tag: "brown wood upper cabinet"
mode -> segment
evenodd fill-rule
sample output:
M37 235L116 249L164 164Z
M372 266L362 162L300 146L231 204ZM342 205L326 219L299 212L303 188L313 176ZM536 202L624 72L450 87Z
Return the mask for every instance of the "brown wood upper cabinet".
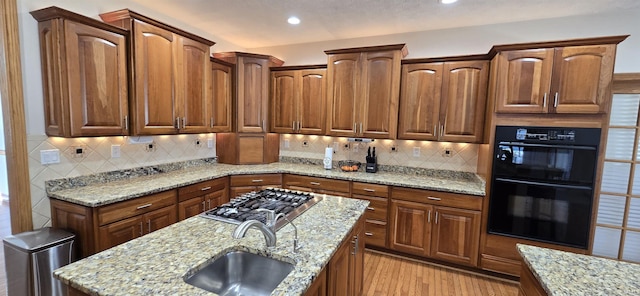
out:
M231 64L215 58L211 58L211 77L212 81L211 85L212 89L211 93L212 97L212 108L211 112L212 116L210 119L211 123L212 132L228 132L232 131L232 108L233 70L233 64Z
M125 9L99 15L105 22L128 29L131 33L132 69L131 73L132 89L132 135L144 135L211 132L211 97L209 93L211 83L210 48L213 42Z
M493 48L499 52L492 62L495 66L496 76L496 103L495 112L500 113L583 113L590 114L608 112L611 93L611 84L617 43L621 42L626 36L609 37L540 44L530 44L517 46L498 46ZM527 46L531 48L521 48Z
M314 67L301 69L293 67L272 68L271 77L271 123L270 127L272 132L281 133L294 133L324 135L326 124L325 120L326 114L326 65L322 65Z
M324 51L328 55L327 76L327 113L329 117L327 121L327 134L333 136L351 136L371 138L395 138L397 131L398 107L400 80L400 67L401 59L408 53L404 44L394 45Z
M128 101L127 60L127 31L56 7L51 7L30 12L38 22L43 81L45 116L45 131L48 136L77 137L84 136L105 136L128 135Z
M402 139L423 140L435 140L457 142L478 142L482 140L485 114L489 68L489 62L485 60L479 60L444 62L428 62L421 60L403 61L398 133L398 138Z

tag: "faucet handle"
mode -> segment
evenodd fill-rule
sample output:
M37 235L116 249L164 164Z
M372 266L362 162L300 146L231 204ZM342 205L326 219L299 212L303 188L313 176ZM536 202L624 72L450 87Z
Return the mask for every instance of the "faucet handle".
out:
M285 216L283 213L278 213L277 216L275 210L266 209L262 208L260 208L255 210L258 212L265 212L266 214L266 225L270 227L274 227L278 219Z

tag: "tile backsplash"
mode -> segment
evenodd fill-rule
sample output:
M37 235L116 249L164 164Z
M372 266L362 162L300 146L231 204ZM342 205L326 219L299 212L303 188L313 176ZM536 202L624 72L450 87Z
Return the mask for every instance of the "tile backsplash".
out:
M29 157L29 168L32 212L34 228L39 228L51 225L50 216L50 203L45 191L45 181L50 180L105 172L196 159L207 158L216 156L215 134L195 134L191 135L173 135L153 136L153 148L149 150L147 144L131 144L129 137L60 138L43 135L27 135L27 142ZM58 149L60 154L60 163L41 165L40 150ZM120 158L112 158L111 154L112 145L120 145ZM207 139L213 139L213 148L208 148ZM76 148L82 148L84 154L76 155ZM195 143L199 139L199 146Z
M459 171L475 173L477 169L478 151L478 144L405 140L376 140L370 143L354 142L348 142L347 138L309 135L296 135L286 134L281 136L280 151L280 156L316 159L323 159L326 147L334 147L334 143L337 142L338 149L334 151L333 160L356 160L364 163L368 146L376 147L376 152L378 164L414 167L431 169ZM414 150L417 146L417 153L414 157ZM396 151L391 152L394 146Z

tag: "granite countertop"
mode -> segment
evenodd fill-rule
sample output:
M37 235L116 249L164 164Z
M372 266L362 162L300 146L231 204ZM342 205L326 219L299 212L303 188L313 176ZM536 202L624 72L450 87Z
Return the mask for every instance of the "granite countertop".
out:
M518 244L517 248L524 261L548 295L576 296L583 295L604 295L608 296L623 295L638 295L640 291L640 283L637 279L640 275L640 264L636 264L609 259L526 245Z
M398 186L449 192L480 196L485 196L485 183L478 177L473 178L447 177L437 177L421 175L384 172L373 173L357 172L343 172L339 169L327 170L317 165L286 163L279 162L270 164L256 165L207 164L176 170L170 172L132 178L105 183L98 183L66 189L47 191L49 197L91 207L95 207L180 187L211 179L232 175L275 173L289 173L310 176Z
M251 228L243 239L233 239L231 235L236 225L220 222L198 216L190 218L58 269L54 271L54 276L66 284L91 295L215 295L185 283L183 279L186 274L195 271L230 250L243 250L276 258L296 264L293 271L281 283L271 295L300 295L307 289L321 270L330 260L340 243L351 230L368 205L367 201L322 195L324 199L293 220L298 228L299 241L303 248L297 253L292 252L293 244L293 228L289 223L277 232L277 245L273 251L266 251L265 239L260 231Z

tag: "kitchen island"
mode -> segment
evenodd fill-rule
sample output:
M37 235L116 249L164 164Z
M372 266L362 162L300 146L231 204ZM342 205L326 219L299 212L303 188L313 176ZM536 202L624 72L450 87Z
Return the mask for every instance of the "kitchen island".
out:
M302 247L297 253L293 251L294 230L290 223L277 231L277 246L272 250L267 250L262 233L254 229L249 230L245 238L239 239L231 238L236 225L216 221L198 216L193 217L83 259L54 271L54 276L65 284L82 293L92 295L212 295L211 293L183 282L185 275L192 273L226 252L234 250L244 250L296 264L293 270L278 286L271 295L300 295L306 291L330 260L361 218L369 202L365 201L324 195L321 201L293 220L298 229L298 238Z
M524 261L521 277L521 295L565 295L569 296L590 295L604 295L609 296L640 295L640 284L637 279L640 274L640 264L636 264L603 258L526 245L518 244L517 248Z

